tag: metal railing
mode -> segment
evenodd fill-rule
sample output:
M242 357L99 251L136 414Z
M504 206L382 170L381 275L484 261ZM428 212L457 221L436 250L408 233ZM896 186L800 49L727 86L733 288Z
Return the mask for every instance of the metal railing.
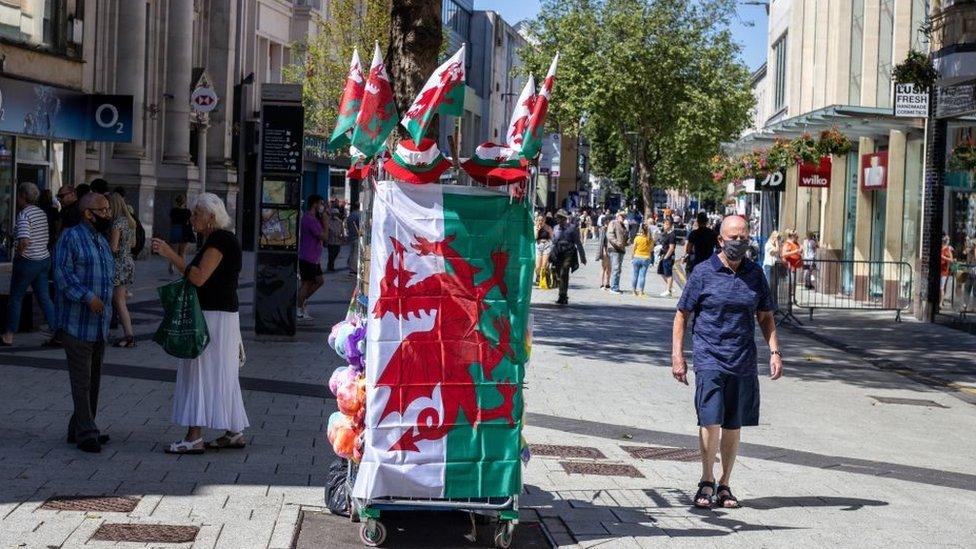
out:
M940 281L941 286L942 298L939 314L951 317L951 322L955 324L972 325L971 329L976 330L976 263L960 263L952 263L949 276Z
M800 323L793 313L795 309L807 309L811 321L815 309L889 311L896 312L896 321L900 321L902 312L912 308L914 272L911 265L905 262L818 259L808 262L800 269L790 270L783 264L778 264L773 270L771 284L777 297L780 321Z

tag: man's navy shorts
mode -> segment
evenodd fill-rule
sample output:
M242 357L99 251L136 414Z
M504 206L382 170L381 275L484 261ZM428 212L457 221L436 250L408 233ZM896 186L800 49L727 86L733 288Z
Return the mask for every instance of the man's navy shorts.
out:
M744 426L757 426L759 421L760 398L758 374L739 376L715 370L695 371L695 401L699 427L719 425L725 429L737 429Z
M661 259L658 264L658 268L657 273L666 277L672 277L673 275L674 258L673 256L666 259Z

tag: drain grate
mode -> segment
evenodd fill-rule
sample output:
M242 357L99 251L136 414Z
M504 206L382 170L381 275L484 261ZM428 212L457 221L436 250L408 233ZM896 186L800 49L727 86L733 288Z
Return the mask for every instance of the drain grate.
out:
M680 461L687 462L696 461L700 461L700 451L696 449L665 447L637 446L621 446L621 448L633 457L639 459Z
M188 543L194 541L199 531L197 526L189 526L154 524L102 524L90 539L102 541L150 543Z
M532 455L537 456L549 456L565 458L579 458L602 459L606 457L599 449L592 447L542 444L530 444L530 450Z
M583 462L570 462L562 461L560 464L566 473L607 476L621 476L635 478L644 478L644 475L632 465L622 464L614 464Z
M916 406L942 408L948 408L948 407L931 400L895 397L871 396L869 397L880 403L891 404L896 404Z
M109 512L128 513L133 511L141 499L137 497L107 496L54 496L45 501L38 509L43 510L66 511L95 512Z

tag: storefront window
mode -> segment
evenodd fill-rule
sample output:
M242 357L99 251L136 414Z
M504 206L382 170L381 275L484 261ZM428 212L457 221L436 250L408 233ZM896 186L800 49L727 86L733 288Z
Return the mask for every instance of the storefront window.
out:
M880 11L877 76L876 107L890 107L892 97L892 57L894 21L894 0L880 0Z
M0 37L9 41L27 44L59 52L66 52L69 20L68 0L0 0Z
M48 141L21 137L16 140L17 161L16 178L17 183L29 182L35 184L41 190L49 188L48 171L49 166L48 157Z
M846 185L845 192L845 209L843 243L843 260L848 261L853 261L854 257L858 184L858 168L860 164L857 149L847 156L847 174L845 180ZM848 296L854 293L854 279L852 263L845 263L843 267L843 293Z
M13 152L13 137L0 135L0 262L9 262L11 258L12 233L13 229L12 221L14 213Z
M923 140L914 140L907 143L906 156L905 181L903 215L903 227L901 260L909 263L914 273L919 253L919 246L922 196L923 162Z
M853 0L852 8L851 47L850 70L849 103L852 105L861 105L862 54L864 27L864 0Z

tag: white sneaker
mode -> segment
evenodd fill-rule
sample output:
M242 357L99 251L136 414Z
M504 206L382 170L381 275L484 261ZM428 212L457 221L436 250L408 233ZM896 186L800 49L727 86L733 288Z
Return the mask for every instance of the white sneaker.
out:
M658 295L658 297L667 298L673 297L673 296L672 292L666 291L664 291Z
M622 295L622 292L619 290L610 289L609 292L610 293L616 295Z

